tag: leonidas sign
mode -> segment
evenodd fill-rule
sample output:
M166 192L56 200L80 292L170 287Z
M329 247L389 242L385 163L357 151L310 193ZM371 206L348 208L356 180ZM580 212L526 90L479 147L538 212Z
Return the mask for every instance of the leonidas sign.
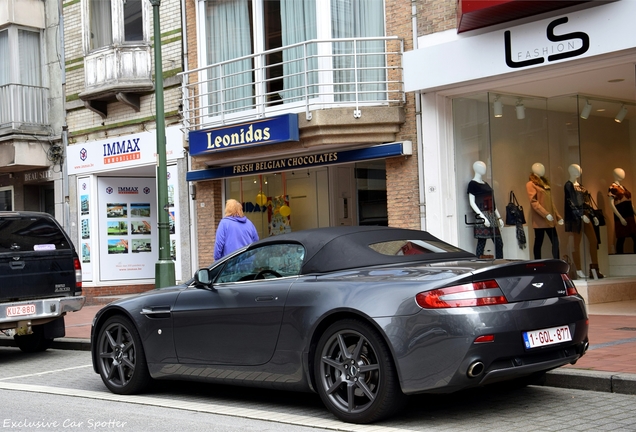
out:
M195 156L242 148L299 140L298 118L297 114L288 114L279 116L220 128L189 132L190 156Z
M429 90L463 82L506 74L515 71L539 67L566 61L615 52L636 47L636 33L633 29L633 21L636 14L636 1L629 0L610 3L592 8L548 18L538 21L471 36L467 33L458 36L454 30L423 37L418 40L419 49L404 53L404 78L406 91Z

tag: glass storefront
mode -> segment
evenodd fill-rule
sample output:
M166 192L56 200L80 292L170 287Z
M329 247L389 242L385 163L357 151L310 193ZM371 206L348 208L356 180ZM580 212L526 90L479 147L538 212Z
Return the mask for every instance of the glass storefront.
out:
M572 275L580 278L636 274L636 267L626 263L636 256L636 230L631 203L631 191L636 184L636 106L632 103L578 95L549 98L540 98L508 94L485 93L453 99L453 115L456 169L455 176L458 201L459 247L487 256L498 256L497 244L503 242L502 253L504 258L523 259L559 257L573 264ZM469 184L473 178L492 188L495 208L505 222L506 210L512 191L524 210L526 222L523 226L506 225L500 229L484 230L470 203ZM601 210L606 223L596 225L588 204ZM484 162L486 169L484 176L477 175L474 166L476 161ZM483 239L484 231L489 237Z
M225 181L225 199L234 198L243 204L244 214L255 224L260 238L306 229L342 225L387 225L386 171L384 159L329 167L323 167L232 178Z

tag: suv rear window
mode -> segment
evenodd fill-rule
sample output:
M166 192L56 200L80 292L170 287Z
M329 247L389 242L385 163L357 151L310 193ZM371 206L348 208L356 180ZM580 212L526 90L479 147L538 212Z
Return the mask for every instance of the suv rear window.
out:
M2 217L0 220L0 253L11 252L41 251L67 249L71 249L71 246L63 233L53 220L41 217Z

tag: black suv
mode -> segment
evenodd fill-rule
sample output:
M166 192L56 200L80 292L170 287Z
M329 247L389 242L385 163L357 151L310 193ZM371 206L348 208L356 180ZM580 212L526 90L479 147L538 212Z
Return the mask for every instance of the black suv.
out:
M50 347L54 338L65 336L64 315L69 312L78 311L83 307L86 298L82 296L81 265L75 247L63 229L53 217L47 213L21 212L0 212L0 331L9 336L13 335L16 345L22 350L28 352L42 351Z

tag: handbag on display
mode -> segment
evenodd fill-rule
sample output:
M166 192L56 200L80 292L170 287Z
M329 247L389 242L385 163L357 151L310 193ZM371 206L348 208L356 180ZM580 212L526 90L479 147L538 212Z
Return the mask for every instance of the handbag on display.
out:
M516 225L520 224L522 225L526 223L523 207L519 204L515 195L511 189L510 193L509 202L506 206L506 217L505 221L506 225Z
M593 215L598 221L599 222L598 226L605 226L606 224L606 220L602 209L599 209L596 204L591 195L592 194L589 194Z

